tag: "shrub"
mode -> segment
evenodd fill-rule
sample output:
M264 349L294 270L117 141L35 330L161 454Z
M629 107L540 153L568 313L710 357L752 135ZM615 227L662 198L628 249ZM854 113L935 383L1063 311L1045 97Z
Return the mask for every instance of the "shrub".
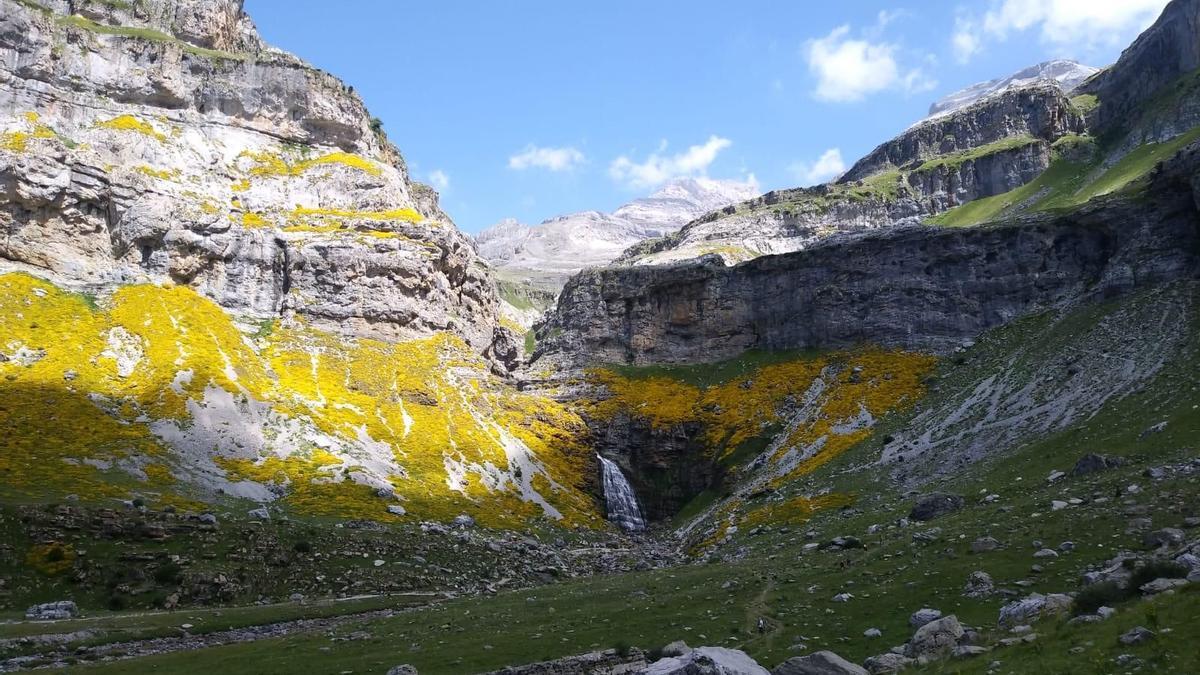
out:
M298 553L310 553L313 547L310 542L303 540L294 543L293 550Z
M618 655L622 657L627 657L631 653L633 648L632 645L625 641L619 641L614 644L614 648Z
M173 562L169 562L155 569L153 577L159 584L175 584L179 583L182 571L179 565Z
M108 598L106 605L109 610L116 611L120 611L126 609L129 604L129 600L127 596L118 594L114 594Z
M1183 565L1172 561L1160 560L1152 560L1146 562L1134 571L1130 579L1128 586L1131 592L1136 592L1142 585L1159 578L1183 578L1187 576L1189 569Z
M1129 592L1121 587L1118 583L1111 581L1105 581L1088 586L1081 590L1075 598L1072 607L1072 615L1094 614L1101 606L1111 606L1124 600L1129 596Z

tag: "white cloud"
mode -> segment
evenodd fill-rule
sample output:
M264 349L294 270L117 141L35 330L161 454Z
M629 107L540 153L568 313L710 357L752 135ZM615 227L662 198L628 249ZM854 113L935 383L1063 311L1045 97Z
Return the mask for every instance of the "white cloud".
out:
M539 147L531 144L527 146L521 152L510 157L508 163L509 169L522 170L530 168L542 168L555 172L568 171L585 162L585 157L582 152L573 147Z
M797 182L804 186L820 184L841 176L847 168L839 148L832 148L827 150L814 162L798 162L789 166L789 170Z
M966 63L982 49L981 39L978 33L978 26L975 20L961 13L955 20L955 29L951 39L951 46L956 59L960 63Z
M704 144L691 146L683 152L672 155L663 155L666 149L666 141L661 142L658 152L653 153L642 162L636 162L623 155L614 160L609 166L609 174L615 180L633 188L644 188L657 186L675 177L694 175L703 175L722 150L730 146L732 141L712 134Z
M444 192L450 187L450 180L448 175L441 169L436 169L428 174L428 180L433 187L440 192Z
M982 36L1004 41L1011 33L1037 29L1043 42L1059 47L1070 47L1077 51L1086 51L1102 46L1122 45L1129 41L1134 33L1149 27L1169 0L992 0L991 8L980 17L970 17L960 22L951 41L959 60L968 59L979 50Z
M809 41L804 48L810 72L818 79L814 94L818 99L833 102L852 102L861 100L869 95L891 89L901 89L908 93L916 93L933 88L937 84L919 68L904 70L897 61L898 48L895 44L850 38L850 26L842 25L823 38ZM881 13L879 26L884 26L891 19Z

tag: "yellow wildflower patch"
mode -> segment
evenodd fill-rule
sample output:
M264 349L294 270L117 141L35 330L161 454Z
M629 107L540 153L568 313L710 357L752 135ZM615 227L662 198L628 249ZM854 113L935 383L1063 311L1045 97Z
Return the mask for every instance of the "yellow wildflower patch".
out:
M241 154L252 162L248 171L253 176L269 177L274 176L290 177L298 176L315 167L333 165L340 165L356 169L374 176L381 175L382 169L377 163L357 155L340 151L331 152L311 159L299 159L292 161L279 154L266 151L246 151Z
M813 456L790 471L780 484L816 469L868 436L870 420L917 400L923 393L922 377L936 363L933 357L919 353L866 349L791 360L762 366L748 374L703 387L670 376L632 377L607 369L589 371L590 380L606 389L609 397L590 403L590 413L604 420L621 413L648 421L653 428L665 429L686 423L701 423L703 439L716 459L727 457L748 440L783 432L788 435L774 459L779 460L791 449L818 448Z
M94 125L98 128L134 132L153 138L161 142L166 142L166 136L155 129L153 125L132 115L125 114L107 120L99 121Z
M0 362L0 436L8 439L0 456L0 483L9 495L48 496L74 493L87 502L125 496L149 488L160 490L157 503L191 503L187 476L193 463L160 438L162 423L179 434L195 433L201 423L191 413L222 401L246 412L248 424L261 423L262 449L213 441L206 450L229 481L251 480L285 487L281 504L299 514L388 520L387 504L400 504L412 518L446 520L467 512L485 524L516 526L531 518L561 515L563 524L603 524L582 480L591 457L583 443L584 422L554 401L516 392L489 372L486 363L459 338L448 333L402 343L350 339L321 331L298 321L284 322L251 341L219 306L185 287L127 286L98 301L67 292L26 274L0 274L0 349L10 360ZM391 486L377 496L380 480Z
M68 545L54 542L52 543L38 544L31 547L27 553L25 559L25 565L47 576L57 576L69 571L74 565L77 555L76 551Z

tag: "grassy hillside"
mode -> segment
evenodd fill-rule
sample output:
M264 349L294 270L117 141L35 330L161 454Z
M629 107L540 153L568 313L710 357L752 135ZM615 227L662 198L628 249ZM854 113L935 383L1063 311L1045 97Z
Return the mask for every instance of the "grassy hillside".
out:
M832 649L856 662L906 640L908 614L927 605L955 614L990 638L1005 637L995 622L1006 597L966 598L961 593L969 573L982 569L1015 595L1077 591L1080 573L1124 550L1139 552L1144 529L1179 526L1185 516L1197 514L1200 472L1185 469L1200 437L1200 317L1195 286L1184 285L1090 308L1028 318L985 336L976 346L937 365L930 395L915 407L882 420L874 434L800 480L746 500L738 509L756 526L739 527L729 543L710 549L706 564L568 581L533 590L443 602L385 618L351 621L332 630L100 666L83 672L193 672L218 668L231 673L379 671L398 663L414 663L422 673L461 673L571 654L599 647L631 645L652 649L674 639L743 648L769 667L800 651ZM887 437L930 420L930 411L963 403L963 392L994 375L999 362L1008 364L1006 375L1030 383L1047 379L1049 372L1021 365L1093 348L1094 335L1138 312L1161 309L1164 302L1180 309L1180 320L1157 325L1170 365L1153 372L1143 385L1106 400L1093 414L1012 448L998 446L984 459L939 476L922 488L950 490L967 496L966 508L925 525L899 526L914 501L874 463ZM970 660L938 662L923 671L953 673L1092 673L1113 670L1117 656L1130 653L1156 672L1189 673L1200 668L1197 585L1176 594L1120 603L1116 617L1104 623L1072 626L1051 617L1033 625L1038 640ZM1048 483L1051 470L1067 471L1087 451L1125 457L1129 464L1110 471ZM830 490L854 496L853 505L805 512L788 506ZM1153 644L1124 647L1114 637L1136 624L1160 631ZM836 536L856 536L864 546L845 550L811 548ZM990 535L1002 542L998 551L970 553L972 540ZM1056 548L1066 540L1074 545L1054 559L1033 559L1038 546ZM1055 511L1050 501L1078 498L1080 503ZM1151 467L1167 467L1157 479L1142 474ZM881 629L883 638L863 637L868 627ZM833 600L838 593L852 594L846 603ZM1132 513L1150 520L1135 526Z

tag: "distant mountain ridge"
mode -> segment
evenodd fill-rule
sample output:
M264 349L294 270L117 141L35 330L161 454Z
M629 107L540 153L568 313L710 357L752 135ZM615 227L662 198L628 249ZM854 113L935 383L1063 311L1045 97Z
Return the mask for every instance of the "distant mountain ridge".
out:
M633 200L610 213L586 211L550 218L538 225L525 225L513 219L507 219L488 228L474 238L479 254L499 269L517 275L537 277L558 288L570 275L586 267L610 263L628 247L643 240L674 232L688 222L706 213L759 195L756 183L691 177L672 180L650 196Z
M1024 87L1042 80L1055 82L1065 91L1070 91L1101 70L1072 60L1058 59L1037 64L1021 70L1009 76L978 83L947 95L931 104L927 119L951 113L989 96L1010 89Z

